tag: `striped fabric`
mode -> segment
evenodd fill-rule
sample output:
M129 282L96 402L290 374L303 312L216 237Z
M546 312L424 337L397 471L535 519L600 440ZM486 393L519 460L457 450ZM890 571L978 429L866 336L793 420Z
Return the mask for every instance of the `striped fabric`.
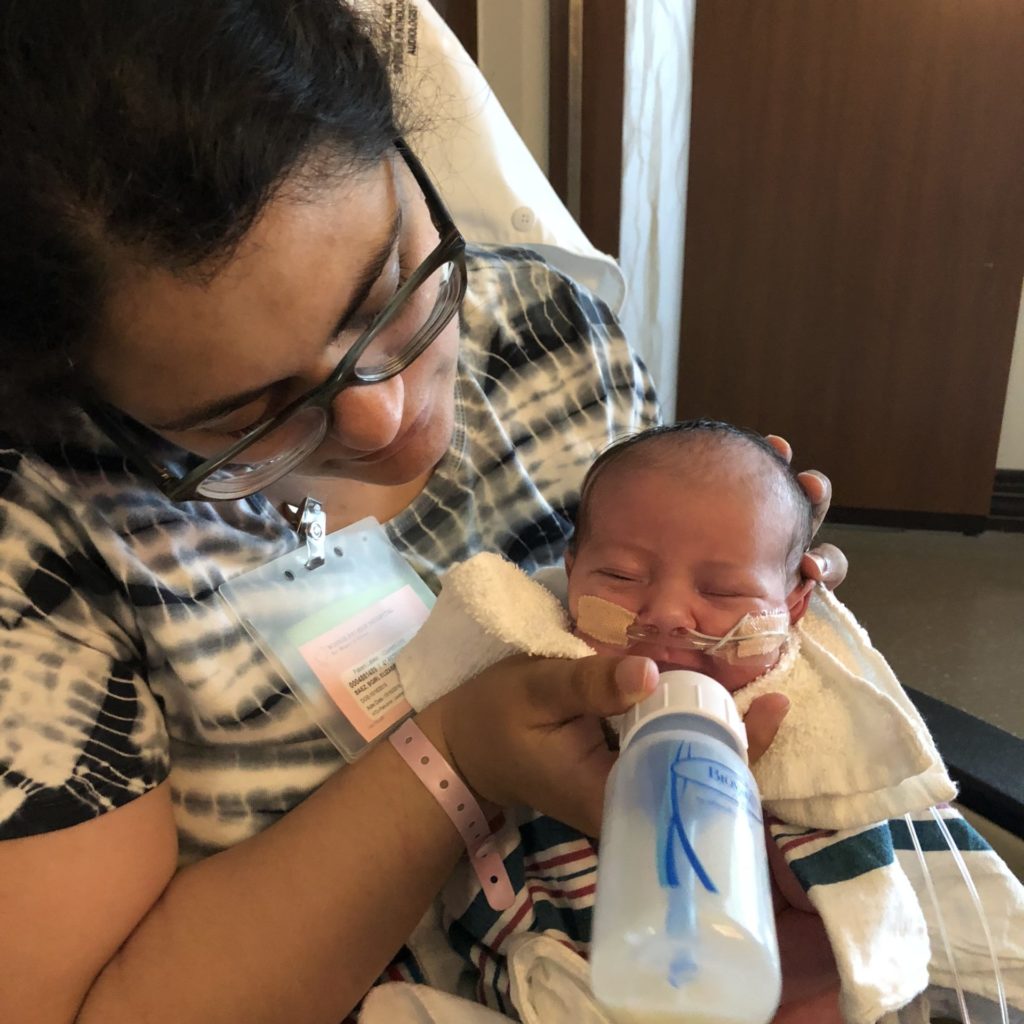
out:
M235 502L171 504L144 481L84 416L72 435L44 450L23 451L0 442L0 838L26 836L75 825L129 802L169 777L183 864L236 844L273 823L340 767L340 757L225 609L216 591L222 582L281 555L298 542L289 526L261 496ZM480 249L468 253L469 285L464 305L455 430L450 448L419 498L385 527L394 544L428 579L480 551L498 551L529 571L558 562L569 533L583 473L596 454L617 436L653 425L659 415L649 375L628 349L609 310L526 249ZM190 457L153 437L157 456L182 465Z
M955 809L945 806L861 828L837 832L801 830L776 822L770 825L770 834L825 923L841 977L843 1018L855 1024L873 1024L914 1000L920 994L940 1006L957 980L977 1002L971 1018L982 1024L1002 1020L994 1004L997 985L982 924L957 861L959 857L974 886L988 924L1013 1020L1024 1018L1024 888L982 838ZM947 956L943 930L956 967L955 975Z
M460 864L442 893L449 942L472 969L476 1000L502 1013L511 1014L510 983L506 962L508 940L525 932L544 933L564 943L569 949L586 956L591 940L592 911L596 885L597 853L591 840L555 819L524 810L509 811L494 834L516 895L511 907L499 912L490 908L471 869L464 863Z
M938 927L938 920L911 833L911 823L934 886L962 985L973 997L978 1022L999 1022L994 978L977 913L936 817L940 817L976 886L999 956L1012 1021L1024 1019L1024 889L983 839L952 807L843 831L806 829L771 821L770 834L825 924L839 968L843 1017L853 1024L874 1024L914 1004L918 996L944 1006L955 984ZM586 958L589 949L598 854L590 841L554 820L523 812L520 818L510 815L495 832L517 896L512 906L498 913L488 906L470 869L458 871L443 892L450 942L473 969L476 1000L514 1017L506 959L512 939L524 932L545 933Z

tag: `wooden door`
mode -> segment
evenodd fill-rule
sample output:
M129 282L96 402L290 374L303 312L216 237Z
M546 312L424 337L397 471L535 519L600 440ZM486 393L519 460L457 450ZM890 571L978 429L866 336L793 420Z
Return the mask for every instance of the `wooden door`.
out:
M618 256L622 166L622 135L624 104L624 61L626 22L626 0L549 0L549 134L549 180L592 243L604 253Z
M989 507L1024 260L1024 2L1002 0L698 0L679 382L679 415L707 414L790 437L801 465L817 465L831 475L838 507L984 517Z

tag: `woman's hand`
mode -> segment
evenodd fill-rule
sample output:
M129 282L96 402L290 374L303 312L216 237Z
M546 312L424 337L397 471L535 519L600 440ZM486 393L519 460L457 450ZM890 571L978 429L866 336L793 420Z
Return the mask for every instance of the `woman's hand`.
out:
M605 785L616 756L607 746L600 719L623 713L654 690L659 678L654 661L631 655L619 658L598 656L575 660L541 659L517 656L499 662L431 705L416 718L419 724L475 792L486 801L500 806L526 805L593 836L599 835ZM790 704L786 696L769 693L754 701L746 716L750 761L756 760L770 744Z
M842 551L834 545L825 543L811 549L802 557L801 572L804 577L821 583L830 590L834 590L846 578L848 563ZM797 478L812 503L814 519L814 533L818 530L824 520L831 501L831 483L827 477L815 469L797 474ZM787 462L791 461L792 449L786 440L776 435L766 435L766 439Z
M752 766L769 747L790 707L789 698L781 693L775 692L765 694L752 701L744 718L744 724L748 739L748 760Z
M644 657L613 658L597 656L576 660L539 659L516 655L495 664L427 708L416 720L468 783L484 799L500 806L527 805L595 837L599 832L605 784L616 755L607 747L600 719L623 713L652 692L659 678L655 663Z
M776 914L776 929L779 943L782 972L782 988L781 1003L771 1024L844 1024L839 1002L840 981L830 941L820 917L815 913L808 913L793 907L787 907Z

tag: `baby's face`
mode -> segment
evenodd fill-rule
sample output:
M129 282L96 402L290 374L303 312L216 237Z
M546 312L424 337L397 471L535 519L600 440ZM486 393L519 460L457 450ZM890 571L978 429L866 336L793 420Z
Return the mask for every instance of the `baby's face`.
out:
M613 466L598 478L592 490L586 529L573 556L567 556L569 610L575 624L581 595L594 595L636 614L638 624L655 625L663 635L679 627L715 636L725 635L745 614L786 609L790 589L785 567L793 533L793 513L786 498L757 479L739 476L708 481L675 478L662 467L623 469ZM703 672L733 691L756 679L777 662L780 652L730 662L703 652L679 650L652 641L631 644L627 652L653 658L662 670L681 668ZM623 654L627 649L598 642L576 630L601 654Z

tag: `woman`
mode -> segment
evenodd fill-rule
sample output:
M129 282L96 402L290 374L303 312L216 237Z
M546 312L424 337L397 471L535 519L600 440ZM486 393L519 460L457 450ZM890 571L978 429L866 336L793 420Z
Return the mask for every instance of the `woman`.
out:
M443 810L387 742L346 768L215 595L218 585L297 546L288 512L312 493L324 503L329 530L375 515L396 547L427 574L488 547L530 568L560 556L584 464L613 436L655 420L653 393L605 309L525 252L468 252L396 124L387 77L360 26L335 0L187 0L126 4L70 0L58 6L6 0L0 6L0 223L2 394L0 617L0 903L4 908L0 1019L50 1021L340 1021L393 959L461 854L461 840ZM524 803L595 834L609 761L598 717L623 711L652 686L653 666L643 658L501 664L417 716L417 726L485 803ZM770 741L786 702L767 698L748 718L755 753ZM812 496L827 506L828 484L811 477ZM842 557L829 551L830 579L843 576Z

